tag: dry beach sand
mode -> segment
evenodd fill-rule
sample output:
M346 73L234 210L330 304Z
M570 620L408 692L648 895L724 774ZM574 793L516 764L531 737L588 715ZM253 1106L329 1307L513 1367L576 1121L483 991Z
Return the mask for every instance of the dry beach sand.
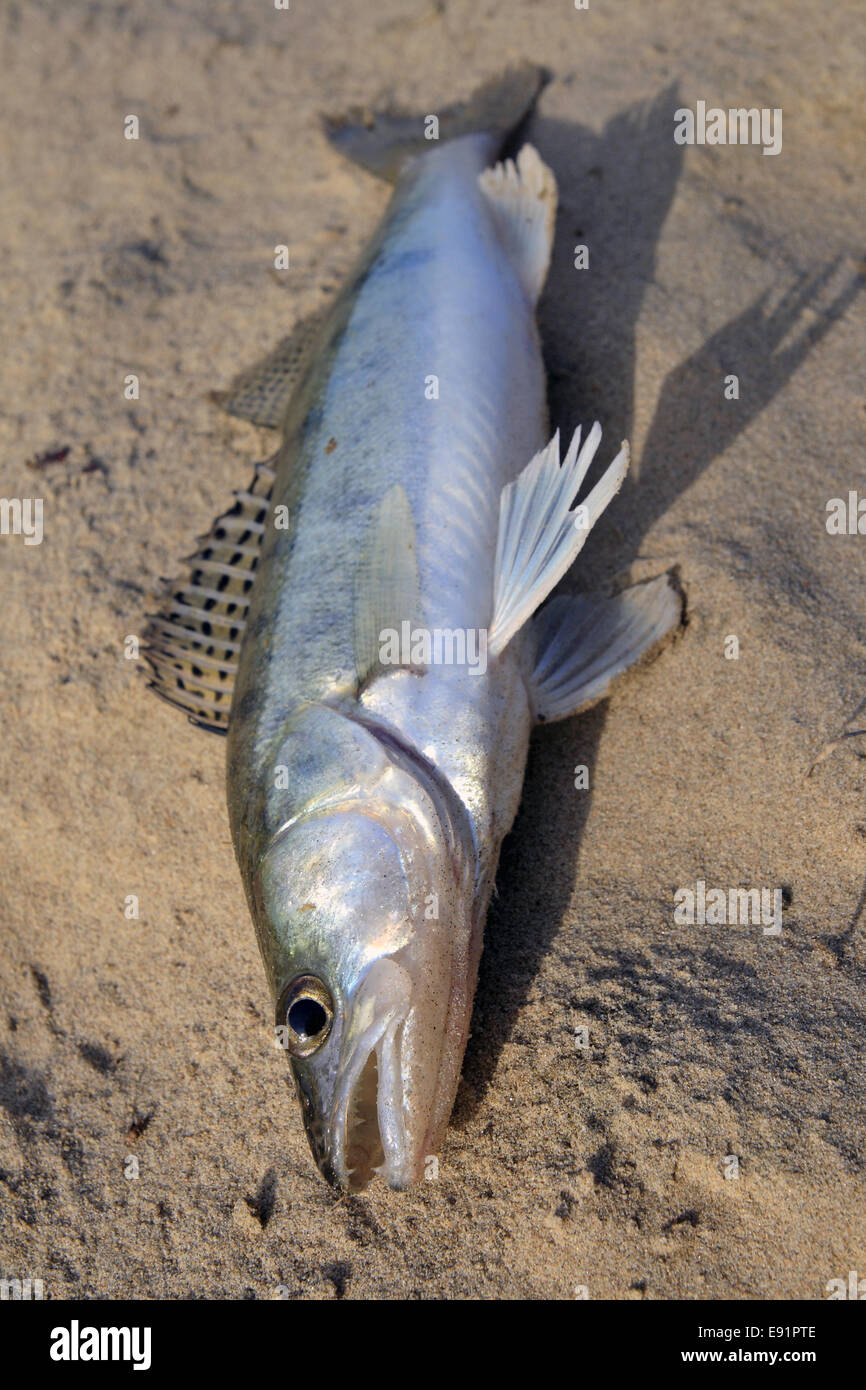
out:
M201 0L6 5L3 10L1 493L44 500L43 543L2 535L2 969L0 973L0 1275L43 1278L46 1297L418 1297L679 1299L824 1297L828 1280L866 1269L864 1158L866 741L845 738L806 774L866 696L866 537L827 534L826 502L863 487L862 10L853 4L606 4L378 0L373 4ZM535 734L521 813L502 856L464 1077L437 1177L413 1193L336 1198L315 1173L272 1029L263 976L228 837L221 739L199 732L149 694L123 639L141 632L153 591L272 446L269 438L221 415L206 398L333 293L378 219L389 190L333 152L319 131L319 114L388 101L434 113L516 58L552 70L529 134L558 177L561 201L552 274L540 308L555 424L602 420L605 456L627 434L638 469L589 542L565 588L602 589L679 565L689 622L678 639L586 716ZM674 109L696 103L783 108L783 151L674 144ZM784 927L676 925L673 893L701 880L710 886L785 888ZM290 271L272 269L276 243L291 247ZM572 268L576 243L590 245L590 271ZM122 139L127 114L140 116L141 139ZM126 374L140 376L140 400L123 399ZM740 400L724 399L726 374L739 376ZM576 764L589 767L589 790L574 789ZM140 898L139 920L123 916L128 894Z

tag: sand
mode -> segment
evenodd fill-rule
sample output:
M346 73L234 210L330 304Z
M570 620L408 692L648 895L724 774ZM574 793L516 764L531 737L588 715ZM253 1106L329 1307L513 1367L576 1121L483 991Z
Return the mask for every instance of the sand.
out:
M114 3L66 2L5 8L0 111L7 161L0 218L4 344L0 420L4 496L44 499L44 540L2 535L2 970L0 1008L0 1275L43 1279L46 1297L224 1298L825 1298L828 1280L866 1269L864 1143L864 738L843 739L806 775L866 695L866 538L827 533L826 502L864 483L862 364L862 14L854 4L601 3L376 3ZM333 293L373 228L389 192L326 145L318 115L388 100L434 113L512 60L529 57L553 71L530 133L560 182L555 258L540 314L557 425L600 418L610 442L629 436L638 473L600 524L564 588L602 589L678 566L689 620L678 639L586 716L536 732L519 820L505 845L461 1089L436 1178L415 1191L336 1198L315 1173L272 1031L264 980L228 837L221 742L153 698L123 643L141 632L154 590L273 445L263 433L223 417L206 398ZM783 108L783 149L675 145L673 110L697 103ZM675 923L674 893L697 885L784 889L783 930ZM272 269L276 244L290 246L290 270ZM590 246L590 270L573 269L575 244ZM122 138L127 114L140 117L140 139ZM126 375L139 376L139 400L124 399ZM724 399L727 375L739 376L739 400Z

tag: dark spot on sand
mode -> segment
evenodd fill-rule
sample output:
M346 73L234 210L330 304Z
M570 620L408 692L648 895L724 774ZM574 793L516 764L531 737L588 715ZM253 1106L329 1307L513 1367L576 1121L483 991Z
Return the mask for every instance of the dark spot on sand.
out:
M322 1275L332 1283L338 1299L345 1296L346 1286L352 1274L352 1265L345 1261L335 1261L322 1266Z
M149 1125L153 1117L153 1111L145 1113L134 1110L132 1120L128 1128L126 1135L128 1141L133 1141L140 1137L145 1131Z
M676 1226L688 1224L694 1228L698 1226L700 1222L700 1214L693 1208L685 1211L673 1218L664 1225L662 1229L667 1231L671 1230Z
M60 446L37 455L27 461L26 467L36 470L57 463L63 462L69 454L71 446Z
M37 990L38 996L44 1008L50 1012L53 1007L53 1000L49 982L46 975L41 971L36 968L31 966L31 974Z
M275 1170L269 1169L265 1174L261 1181L254 1197L246 1197L245 1201L250 1211L256 1218L264 1230L273 1214L276 1201L277 1179Z
M78 1050L83 1059L99 1073L105 1075L111 1074L117 1069L118 1061L106 1048L101 1045L84 1041L78 1044Z

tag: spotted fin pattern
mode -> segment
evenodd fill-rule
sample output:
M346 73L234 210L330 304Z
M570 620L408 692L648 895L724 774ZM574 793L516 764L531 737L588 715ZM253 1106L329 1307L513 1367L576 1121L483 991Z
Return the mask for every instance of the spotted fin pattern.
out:
M189 578L170 582L161 612L150 617L144 634L143 653L152 671L151 690L188 714L190 722L216 732L227 732L237 663L275 474L268 463L259 463L248 490L235 492L235 504L215 521L209 533L201 539L201 547L190 559Z

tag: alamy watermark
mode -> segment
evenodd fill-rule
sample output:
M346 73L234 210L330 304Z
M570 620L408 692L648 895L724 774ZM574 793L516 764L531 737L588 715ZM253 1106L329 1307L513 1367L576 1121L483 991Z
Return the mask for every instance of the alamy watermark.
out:
M131 1326L83 1326L74 1318L68 1327L60 1325L52 1329L49 1356L54 1361L123 1361L132 1363L133 1370L148 1370L151 1365L152 1328L148 1327Z
M829 499L826 504L826 531L832 535L866 535L866 497L860 497L856 490L848 490L847 498L837 497Z
M438 629L414 628L408 620L403 620L399 631L394 628L383 629L379 634L379 661L384 666L426 667L438 665L465 666L471 676L482 676L487 668L488 633L486 629Z
M0 536L14 535L23 537L25 545L40 545L43 538L43 498L0 498Z
M782 930L783 889L760 888L707 888L704 880L698 880L694 888L680 888L674 895L674 922L678 925L761 925L764 936L779 936Z
M40 1301L44 1299L44 1285L42 1279L29 1277L22 1279L15 1277L2 1276L0 1280L0 1301Z
M866 1278L859 1278L856 1270L849 1270L847 1281L843 1278L833 1278L827 1282L825 1289L829 1300L866 1300Z
M677 144L700 145L762 145L764 156L778 155L782 148L782 108L708 108L706 101L698 100L694 112L688 108L678 108L674 114L675 127L674 139Z

